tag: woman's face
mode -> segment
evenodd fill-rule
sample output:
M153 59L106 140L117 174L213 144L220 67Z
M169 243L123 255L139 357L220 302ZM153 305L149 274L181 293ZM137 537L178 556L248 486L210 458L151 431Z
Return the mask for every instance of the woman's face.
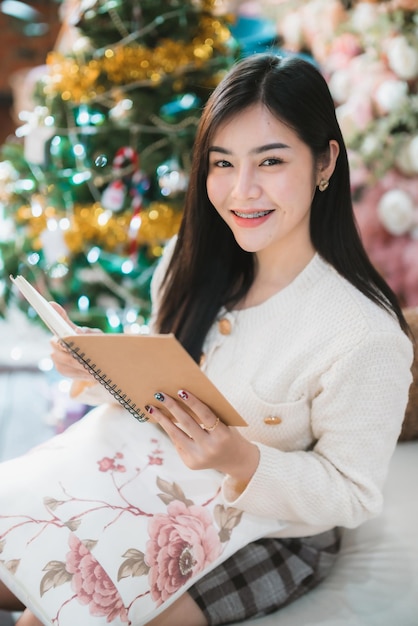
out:
M207 190L209 198L219 214L232 231L237 242L244 250L255 253L259 257L268 252L268 257L278 254L297 255L300 250L306 256L307 249L313 251L309 233L309 221L311 204L320 175L316 171L312 154L308 146L302 142L295 132L276 118L260 103L245 110L220 126L213 138L209 152L209 167L207 181Z

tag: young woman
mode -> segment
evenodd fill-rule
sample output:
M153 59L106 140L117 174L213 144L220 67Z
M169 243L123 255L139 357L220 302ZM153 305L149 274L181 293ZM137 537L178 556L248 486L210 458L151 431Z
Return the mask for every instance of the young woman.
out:
M166 498L186 515L188 539L184 539L175 564L164 551L159 572L152 578L152 552L136 562L134 550L119 572L117 587L122 601L111 620L98 600L94 615L104 614L106 623L199 626L233 623L275 611L316 586L329 573L338 552L341 527L355 527L381 512L382 487L402 423L411 377L412 348L405 320L393 293L368 261L354 222L346 151L326 82L314 66L297 58L284 59L269 55L256 55L239 62L212 93L202 116L196 139L192 169L183 220L178 237L169 244L153 279L153 331L174 334L249 424L244 428L230 428L184 386L175 398L156 388L155 403L147 407L150 423L128 428L113 406L97 409L37 454L46 456L54 446L65 451L78 451L85 490L99 488L82 457L106 438L107 464L115 470L124 459L124 472L129 471L127 457L116 453L129 444L134 451L131 464L140 465L140 445L145 433L167 433L165 459L178 460L202 493L201 509L208 505L204 483L210 475L221 491L210 500L218 504L205 521L213 531L213 519L228 536L243 535L228 554L214 547L221 533L209 542L215 555L203 564L199 554L210 540L197 541L195 504L160 480ZM4 581L34 613L26 611L19 623L26 626L43 623L70 626L66 605L74 605L74 596L61 603L55 615L45 599L53 585L62 586L62 578L42 579L39 599L33 589L23 590L17 574L3 574ZM134 566L149 573L152 596L171 567L185 579L168 590L154 613L134 618L123 595L123 584ZM25 485L20 477L7 492L0 479L0 535L12 544L7 556L16 562L26 545L13 539L10 500L16 500L16 483L23 499ZM101 552L73 522L82 518L69 508L71 538L99 569L114 558L114 545L109 539ZM93 613L91 596L76 582L82 574L82 558L55 568L61 577L70 579L77 596ZM54 360L59 372L78 380L87 375L58 344L54 345ZM66 482L68 461L50 467L50 483ZM244 535L251 519L264 526L263 534ZM0 594L4 606L17 606L13 594L4 587ZM129 536L126 516L107 520ZM147 495L137 484L135 506L144 508ZM171 510L178 526L170 525L170 541L177 546L179 519ZM2 471L16 474L24 461L19 458ZM41 530L55 542L57 531L44 523ZM160 549L166 540L161 526L156 541ZM76 501L65 491L65 504ZM40 522L30 507L26 513ZM54 496L55 510L63 503ZM93 386L82 393L95 394ZM35 541L31 530L26 541Z

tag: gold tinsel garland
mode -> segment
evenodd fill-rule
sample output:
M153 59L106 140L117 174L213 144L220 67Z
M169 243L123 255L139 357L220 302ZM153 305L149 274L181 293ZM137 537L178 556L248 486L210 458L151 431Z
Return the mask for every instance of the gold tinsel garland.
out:
M200 23L199 32L190 44L181 41L165 40L158 46L152 49L139 45L118 45L106 48L101 58L92 59L88 62L66 57L55 50L48 54L47 61L50 70L45 78L45 94L51 96L61 94L62 99L77 104L90 101L107 91L107 84L126 85L144 81L157 85L166 76L175 74L180 68L201 67L212 57L214 50L225 51L225 46L231 35L229 30L218 19L203 17ZM99 82L104 75L104 85Z
M181 218L180 213L164 203L154 202L139 214L139 224L133 233L130 228L132 217L130 213L115 214L105 210L99 203L75 206L71 215L67 213L64 215L53 207L46 207L41 216L34 216L30 206L24 204L16 211L16 222L25 225L34 250L42 249L42 234L47 228L48 220L52 219L59 222L63 217L69 219L69 227L62 231L62 235L69 252L74 255L83 252L96 245L107 251L121 253L133 246L147 245L158 251L178 230Z

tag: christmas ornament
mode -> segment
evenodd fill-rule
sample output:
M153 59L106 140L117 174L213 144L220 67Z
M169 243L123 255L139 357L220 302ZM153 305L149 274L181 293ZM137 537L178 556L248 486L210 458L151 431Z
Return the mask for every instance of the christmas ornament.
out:
M104 208L109 210L113 212L118 212L123 208L126 197L126 186L122 180L116 180L112 181L104 191L101 198L101 202Z
M118 212L123 209L129 195L132 198L131 205L134 211L137 211L142 203L142 192L146 187L145 177L139 168L139 160L137 152L129 146L119 148L112 163L112 168L114 180L108 185L102 194L101 201L103 207L113 212Z
M181 194L186 190L188 182L188 177L181 167L177 159L173 159L161 164L157 169L158 184L161 190L161 194L166 197L168 196L175 197Z

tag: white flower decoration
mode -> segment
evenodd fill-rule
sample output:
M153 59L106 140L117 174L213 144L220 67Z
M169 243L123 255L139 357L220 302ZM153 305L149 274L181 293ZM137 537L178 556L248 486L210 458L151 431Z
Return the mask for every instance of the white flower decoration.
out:
M290 49L295 50L300 50L303 43L303 28L302 17L299 13L295 12L286 15L283 19L283 23L281 25L282 32L286 34L286 45L290 47Z
M418 134L413 137L409 143L409 152L413 171L417 173L418 173Z
M395 163L402 173L408 176L418 174L418 135L416 135L411 139L407 139L400 147L395 159Z
M395 189L387 192L382 196L378 204L377 210L381 222L388 232L396 236L407 234L414 224L414 206L411 197L405 192L399 189Z
M407 38L401 35L394 38L390 43L387 50L389 67L396 73L398 77L404 80L412 80L418 76L418 50L410 44Z
M380 139L374 135L370 134L366 135L361 145L361 152L364 156L368 157L372 156L378 152L381 145Z
M351 22L354 30L360 33L366 34L375 27L376 22L378 15L378 11L375 5L368 2L359 2L354 7L351 14Z
M334 72L329 80L329 88L334 99L338 103L342 103L346 102L352 90L352 86L350 80L349 74L346 69L342 69Z
M393 79L382 82L378 88L375 96L375 100L380 110L386 113L393 111L400 107L407 98L408 96L408 84L404 81Z

